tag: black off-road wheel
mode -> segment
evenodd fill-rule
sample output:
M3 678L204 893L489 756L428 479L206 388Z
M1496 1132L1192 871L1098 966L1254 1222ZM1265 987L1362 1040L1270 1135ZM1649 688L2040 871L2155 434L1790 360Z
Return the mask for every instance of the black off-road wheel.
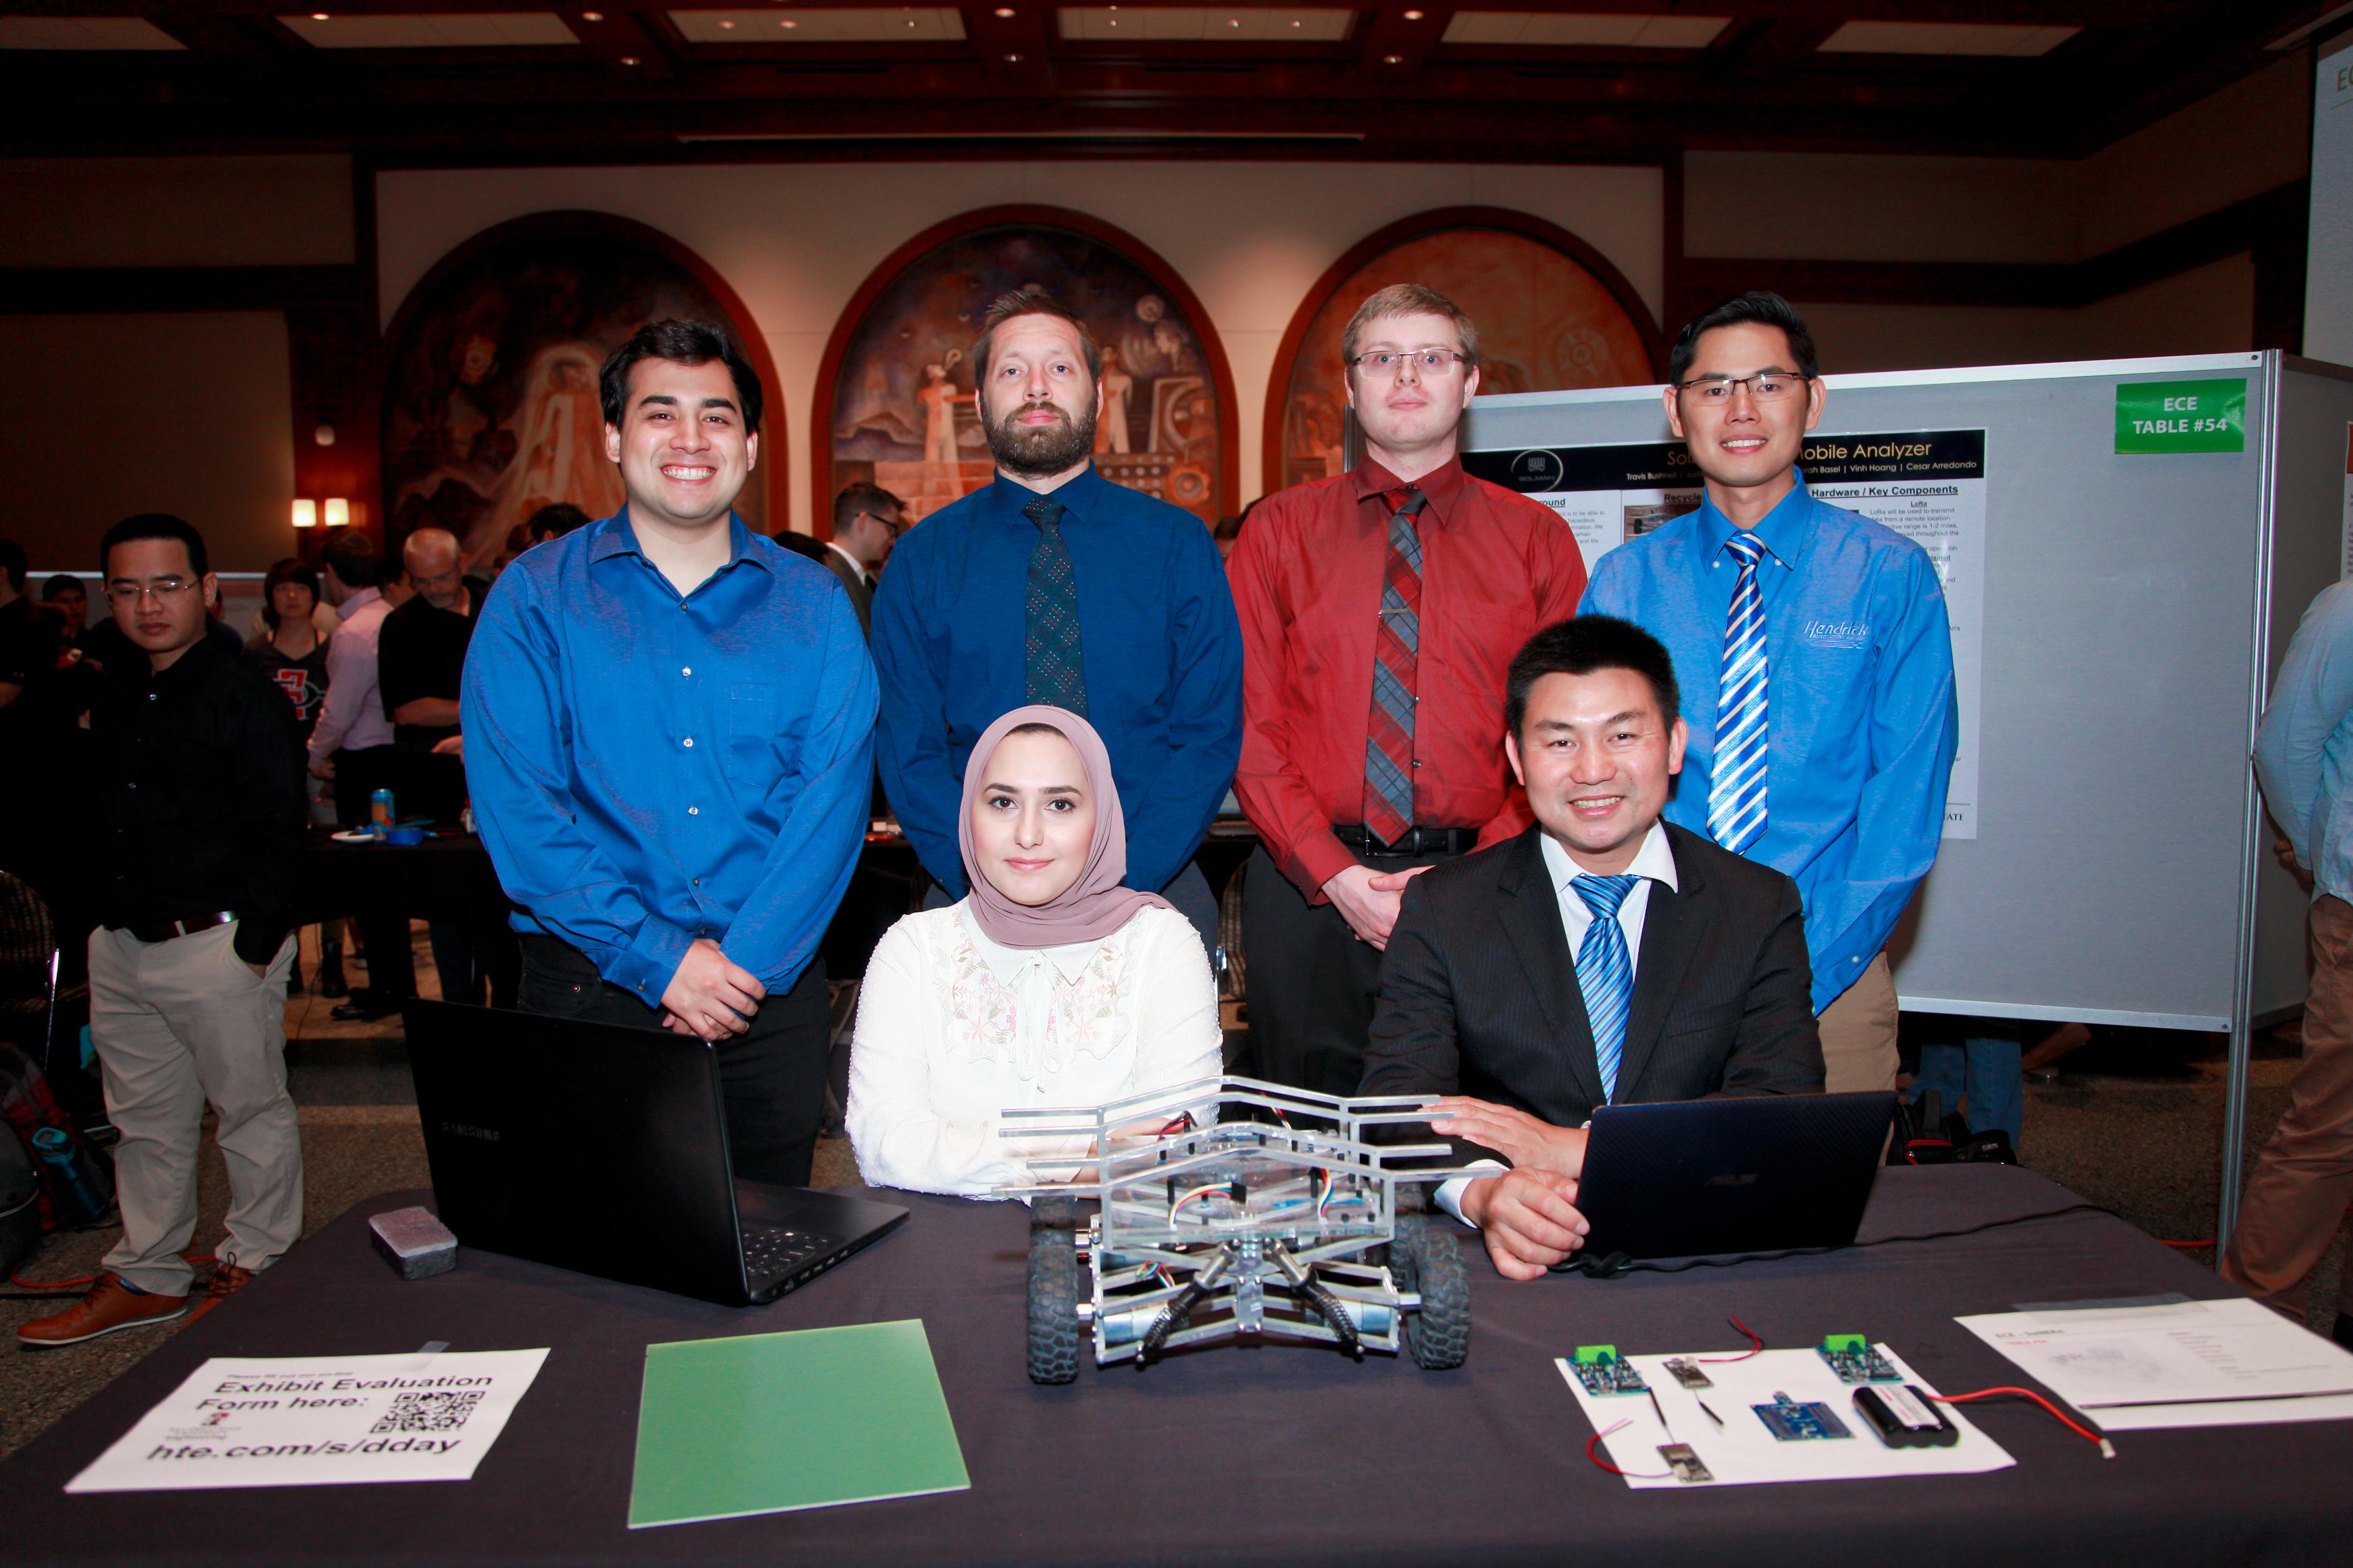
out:
M1402 1214L1398 1216L1396 1237L1388 1249L1388 1263L1398 1289L1419 1292L1420 1310L1405 1315L1401 1331L1405 1346L1418 1366L1425 1370L1451 1370L1461 1367L1467 1359L1471 1330L1469 1275L1456 1237L1420 1215Z
M1077 1250L1075 1205L1066 1197L1039 1198L1032 1209L1028 1268L1028 1371L1031 1382L1041 1384L1069 1384L1078 1375L1082 1339L1076 1308L1081 1295L1081 1270Z

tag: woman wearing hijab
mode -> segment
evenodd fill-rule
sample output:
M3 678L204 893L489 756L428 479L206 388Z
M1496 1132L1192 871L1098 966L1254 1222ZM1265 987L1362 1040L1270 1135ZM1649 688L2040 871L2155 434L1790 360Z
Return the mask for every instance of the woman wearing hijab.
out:
M976 742L966 769L958 837L973 890L961 903L909 915L886 933L871 957L862 989L851 1058L847 1124L864 1178L873 1184L988 1198L1000 1184L1031 1180L1027 1160L1045 1154L1034 1141L1002 1139L1000 1113L1008 1109L1091 1106L1219 1074L1222 1042L1213 976L1193 925L1159 896L1126 889L1124 817L1103 742L1082 717L1059 708L1034 704L1003 715Z

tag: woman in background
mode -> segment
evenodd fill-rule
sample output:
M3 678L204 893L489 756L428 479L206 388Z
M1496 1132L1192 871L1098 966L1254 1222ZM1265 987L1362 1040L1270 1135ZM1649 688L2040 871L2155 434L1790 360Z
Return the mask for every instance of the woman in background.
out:
M846 1121L864 1180L874 1184L991 1198L1000 1185L1034 1179L1067 1177L1086 1150L1052 1150L1003 1134L1004 1110L1096 1105L1217 1076L1222 1069L1222 1038L1212 973L1195 929L1162 898L1125 888L1124 820L1103 742L1082 717L1041 704L1008 712L980 736L966 767L959 837L972 892L956 905L908 915L883 936L868 966L856 1022Z

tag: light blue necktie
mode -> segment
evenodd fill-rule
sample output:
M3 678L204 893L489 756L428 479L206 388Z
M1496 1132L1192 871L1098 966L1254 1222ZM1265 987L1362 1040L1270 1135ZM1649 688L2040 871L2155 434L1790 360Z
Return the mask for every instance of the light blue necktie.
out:
M1571 884L1592 915L1576 961L1576 973L1591 1029L1605 1103L1614 1098L1632 987L1632 965L1618 915L1620 907L1641 879L1634 875L1599 876L1584 873L1574 878Z
M1725 642L1707 824L1710 836L1725 849L1742 854L1762 836L1767 824L1767 721L1768 666L1765 616L1757 569L1767 546L1751 531L1736 529L1724 547L1738 561L1738 574L1730 601Z

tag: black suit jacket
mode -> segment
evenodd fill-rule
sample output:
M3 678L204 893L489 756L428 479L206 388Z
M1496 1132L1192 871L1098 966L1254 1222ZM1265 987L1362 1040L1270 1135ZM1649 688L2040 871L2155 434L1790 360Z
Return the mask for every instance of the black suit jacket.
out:
M1378 1006L1369 1037L1361 1094L1460 1093L1517 1108L1556 1126L1579 1127L1603 1100L1596 1053L1557 900L1540 847L1540 826L1514 840L1435 868L1410 882L1383 961ZM1789 878L1668 824L1680 890L1651 885L1614 1103L1679 1100L1722 1095L1820 1092L1825 1081L1798 888Z
M871 623L872 593L860 575L840 552L828 546L823 548L819 558L843 584L864 632L871 636Z

